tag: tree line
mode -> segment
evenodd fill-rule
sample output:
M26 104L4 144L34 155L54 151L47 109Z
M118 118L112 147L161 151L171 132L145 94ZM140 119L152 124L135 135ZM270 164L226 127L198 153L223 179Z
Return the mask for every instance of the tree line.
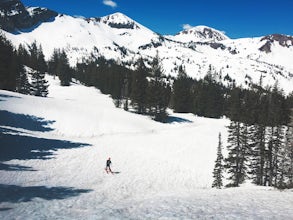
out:
M110 94L113 99L116 106L121 107L128 111L151 116L154 120L163 122L167 121L167 115L166 111L170 101L171 93L171 79L163 74L164 73L159 56L158 55L152 60L150 69L146 67L142 58L137 61L135 70L131 70L121 65L118 65L114 60L107 60L102 57L77 64L74 78L88 86L94 86L100 89L103 94Z
M41 45L34 42L26 47L21 44L16 50L9 41L2 35L0 35L0 89L3 89L31 95L46 97L48 93L48 83L45 78L45 73L59 78L61 86L69 86L73 78L88 86L94 86L99 89L105 94L110 94L113 99L116 106L134 112L151 116L154 120L163 122L167 121L167 114L166 110L169 105L171 94L171 83L170 78L165 76L159 56L156 56L151 63L151 67L147 68L142 59L137 60L137 70L130 70L112 60L107 60L103 57L88 59L83 59L83 62L77 63L75 67L71 67L65 50L55 49L52 55L46 63Z
M4 36L0 34L0 89L15 91L23 94L27 94L44 97L48 96L48 83L45 78L45 74L57 75L59 78L62 86L69 86L72 78L72 70L69 64L67 56L64 51L56 50L54 52L51 59L47 62L45 61L45 57L43 53L42 47L35 42L28 46L20 45L16 50L13 46Z
M285 97L282 91L276 85L272 88L263 89L259 86L251 90L234 89L231 94L230 113L230 117L231 121L228 127L228 135L227 146L228 154L226 158L222 156L218 145L217 159L215 163L213 186L220 188L223 184L221 179L223 172L227 172L229 182L228 186L238 186L248 180L250 180L257 185L278 187L282 189L287 188L293 188L293 135L292 118L290 119L292 104L292 96Z

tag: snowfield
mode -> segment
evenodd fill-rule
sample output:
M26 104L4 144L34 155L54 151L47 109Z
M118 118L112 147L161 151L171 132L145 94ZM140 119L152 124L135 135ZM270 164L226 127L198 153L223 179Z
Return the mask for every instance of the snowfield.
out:
M58 81L48 77L50 84L48 98L33 97L0 90L0 219L7 219L283 219L293 219L293 190L280 191L267 187L258 187L247 183L241 187L217 190L211 188L213 171L219 132L221 132L224 144L227 138L226 126L230 123L228 119L212 119L197 117L191 114L175 114L170 111L170 122L164 124L153 121L148 117L131 113L115 108L111 98L100 93L97 89L76 84L69 87L60 87ZM115 174L107 174L104 169L107 158L111 157Z

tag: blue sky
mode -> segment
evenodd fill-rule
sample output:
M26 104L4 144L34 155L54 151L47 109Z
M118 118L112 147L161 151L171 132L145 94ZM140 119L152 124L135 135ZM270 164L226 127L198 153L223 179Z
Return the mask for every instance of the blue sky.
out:
M64 14L88 17L99 17L116 12L121 12L145 26L156 32L163 34L175 34L183 29L183 25L187 24L191 26L206 25L225 32L230 38L251 37L262 36L274 33L293 35L293 0L180 0L108 0L21 0L27 6L39 6L46 7Z

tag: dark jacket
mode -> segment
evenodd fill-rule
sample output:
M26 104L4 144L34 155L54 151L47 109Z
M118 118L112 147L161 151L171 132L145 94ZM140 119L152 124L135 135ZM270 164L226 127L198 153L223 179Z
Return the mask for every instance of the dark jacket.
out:
M111 163L111 160L109 158L106 163L106 166L109 167L110 167Z

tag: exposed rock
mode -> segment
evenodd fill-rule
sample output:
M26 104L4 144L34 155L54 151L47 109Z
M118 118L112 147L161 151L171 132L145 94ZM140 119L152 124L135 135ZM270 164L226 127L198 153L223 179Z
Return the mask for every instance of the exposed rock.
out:
M261 48L260 46L259 50L267 53L271 52L271 47L274 42L278 42L281 46L289 48L289 47L293 46L293 37L291 36L284 35L280 34L271 34L273 35L269 35L262 38L261 41L265 41L265 43Z
M31 28L40 23L43 22L47 21L57 16L59 14L55 12L47 9L41 8L25 8L21 1L17 0L2 0L0 3L0 25L1 29L2 29L9 32L14 32L18 30Z

